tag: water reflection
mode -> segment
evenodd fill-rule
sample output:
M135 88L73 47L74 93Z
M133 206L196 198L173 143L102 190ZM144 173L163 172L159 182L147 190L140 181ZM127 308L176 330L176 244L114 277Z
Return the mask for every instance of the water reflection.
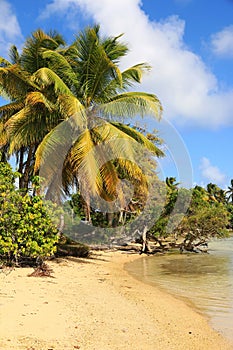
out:
M175 295L187 298L193 302L197 308L210 317L210 322L216 329L221 331L229 339L233 340L233 238L217 241L210 243L210 254L184 254L147 257L141 259L127 266L127 270L136 277L147 283L154 283L170 291Z

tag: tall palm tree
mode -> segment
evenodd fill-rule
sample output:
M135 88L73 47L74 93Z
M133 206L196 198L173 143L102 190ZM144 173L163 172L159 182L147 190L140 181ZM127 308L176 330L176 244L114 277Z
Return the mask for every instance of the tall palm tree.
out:
M55 178L60 174L62 178L62 188L68 193L71 185L75 182L84 188L87 198L97 194L108 200L116 196L116 191L119 180L119 174L124 170L129 179L147 184L142 170L137 164L136 150L138 144L158 156L163 156L162 151L157 147L159 142L158 138L152 141L145 135L132 126L122 123L125 117L129 119L136 116L153 115L160 119L162 110L161 103L155 95L142 92L128 92L129 87L136 83L140 83L142 75L150 69L147 63L138 64L121 72L119 68L119 60L128 53L128 47L119 41L120 36L103 38L99 34L99 26L94 26L79 33L72 45L65 47L61 37L57 33L48 35L40 31L35 32L27 41L18 62L14 64L2 60L2 67L0 73L0 80L1 90L7 93L12 102L1 108L2 119L1 143L9 145L10 154L22 151L27 153L27 168L38 172L41 168L45 169L47 195L58 191L59 183ZM110 155L114 154L114 161L105 154L107 149L111 150ZM13 79L7 78L13 73ZM97 147L104 144L104 148ZM48 159L52 161L48 165Z
M161 104L155 95L138 92L128 92L127 89L134 83L139 83L144 72L149 70L149 66L145 64L138 64L122 72L118 68L119 59L127 53L127 46L119 42L119 37L101 39L99 32L99 27L97 26L85 30L78 35L74 43L66 50L59 52L48 51L43 54L48 58L50 69L63 79L75 97L70 95L67 116L75 115L75 125L82 131L80 136L74 143L66 160L62 179L69 179L82 171L85 182L86 192L103 192L103 186L110 196L114 194L118 177L116 170L123 167L128 170L128 176L141 176L139 167L131 166L126 160L128 156L133 154L133 146L138 142L158 156L163 154L158 147L144 135L134 128L119 122L119 118L131 118L137 115L153 114L159 118L162 110ZM39 147L37 153L37 163L39 167L49 157L50 151L54 153L54 147L60 139L59 130L53 130ZM101 143L106 143L114 148L114 153L117 159L117 167L111 162L103 160L108 158L102 154L94 155L93 150ZM67 188L68 180L63 187ZM106 166L101 169L103 162ZM73 176L69 174L70 169ZM111 141L118 139L114 143Z
M19 181L20 188L28 188L29 179L34 170L35 153L38 145L51 128L51 124L52 116L49 121L42 126L42 121L47 114L53 115L56 109L51 100L52 91L37 83L36 77L33 75L46 65L46 60L41 56L44 49L56 50L60 45L65 44L61 36L55 32L47 34L40 30L36 30L27 40L20 56L16 47L12 46L9 53L10 61L0 57L0 85L1 95L10 101L9 103L0 108L0 146L8 155L15 154L18 166L18 170L22 175Z
M228 197L227 196L227 201L233 203L233 179L231 179L231 184L232 185L228 186L228 191L227 189L226 193Z

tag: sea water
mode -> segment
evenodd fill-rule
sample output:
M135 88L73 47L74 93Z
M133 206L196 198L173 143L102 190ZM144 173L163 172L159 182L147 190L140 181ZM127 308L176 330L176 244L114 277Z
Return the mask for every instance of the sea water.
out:
M144 257L126 266L127 271L135 277L146 283L154 284L170 292L176 296L191 301L198 310L208 317L213 328L219 331L227 338L233 341L233 237L227 239L214 241L209 244L209 253L190 254L164 254L166 255Z

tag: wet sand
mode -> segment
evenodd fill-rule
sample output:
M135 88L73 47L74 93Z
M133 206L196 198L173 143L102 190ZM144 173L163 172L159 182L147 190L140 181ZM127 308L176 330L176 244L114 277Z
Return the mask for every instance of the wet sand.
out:
M18 349L31 350L71 350L75 349L92 350L134 350L193 350L225 350L233 348L222 336L211 328L205 318L183 302L153 286L144 284L130 276L124 269L124 264L140 258L138 255L115 252L102 252L87 260L72 259L49 262L50 267L54 270L53 277L27 277L33 269L17 269L0 273L0 350Z

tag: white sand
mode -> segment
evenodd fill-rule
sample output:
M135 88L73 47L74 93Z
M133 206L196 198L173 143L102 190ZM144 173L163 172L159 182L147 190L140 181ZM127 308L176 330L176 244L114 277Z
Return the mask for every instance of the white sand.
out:
M9 273L4 272L0 273L0 350L18 349L31 350L71 350L75 349L90 350L183 350L218 350L233 349L233 345L228 344L226 340L209 326L207 320L185 303L154 287L142 283L129 276L123 267L125 263L137 259L138 255L115 252L102 253L90 260L72 259L48 263L54 270L54 278L26 277L33 269L16 269Z

